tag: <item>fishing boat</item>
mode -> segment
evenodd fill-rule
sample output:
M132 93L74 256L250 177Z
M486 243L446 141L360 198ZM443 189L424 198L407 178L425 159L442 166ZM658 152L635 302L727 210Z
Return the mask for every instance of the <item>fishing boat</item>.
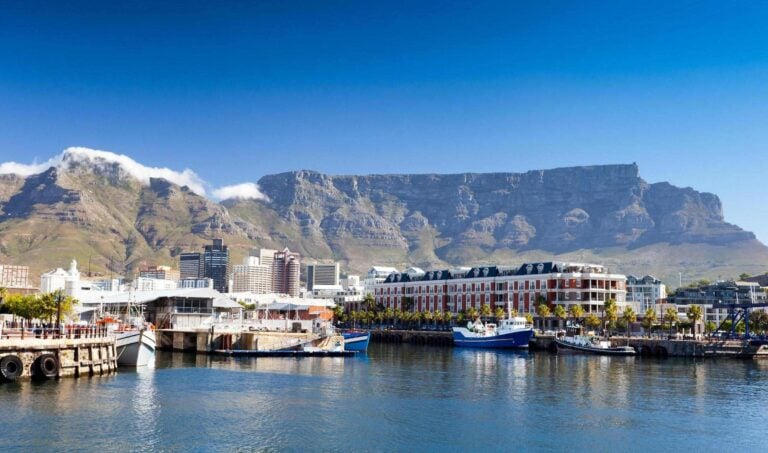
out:
M153 366L155 360L156 338L154 330L150 327L144 326L140 328L131 328L115 331L115 342L118 366L139 367Z
M632 356L636 355L636 351L630 346L621 346L613 347L610 341L605 340L601 340L595 337L579 335L567 336L555 339L558 352L567 352L586 353L602 355L627 356Z
M367 351L368 346L370 338L370 333L362 331L351 331L341 332L344 339L344 350L349 351L359 351L363 352Z
M490 323L484 324L479 320L474 323L470 321L466 327L453 327L453 339L456 346L462 347L485 348L527 348L534 333L533 327L528 323L524 317L510 317L500 321L500 325Z

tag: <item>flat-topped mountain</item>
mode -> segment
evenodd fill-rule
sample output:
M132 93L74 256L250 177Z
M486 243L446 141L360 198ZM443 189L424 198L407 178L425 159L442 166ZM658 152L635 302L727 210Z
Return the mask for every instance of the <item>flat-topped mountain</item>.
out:
M348 271L360 273L372 264L427 267L484 263L517 264L528 260L551 259L585 260L604 263L623 273L652 273L670 279L681 271L687 278L729 276L743 272L758 273L768 269L768 249L750 233L725 221L718 196L664 183L647 184L640 176L636 164L563 168L518 173L333 176L311 171L300 171L264 176L258 182L262 199L231 199L218 203L161 177L139 177L122 162L65 155L56 165L31 176L0 175L0 260L30 265L35 273L67 262L73 257L102 273L110 259L116 272L132 272L141 262L173 264L180 251L197 248L214 236L222 236L240 258L252 245L275 248L286 246L311 258L340 260Z

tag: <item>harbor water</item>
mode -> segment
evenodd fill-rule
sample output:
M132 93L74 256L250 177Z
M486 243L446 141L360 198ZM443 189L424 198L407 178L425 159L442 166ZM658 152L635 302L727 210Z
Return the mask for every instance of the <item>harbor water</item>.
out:
M155 368L86 379L0 384L0 451L559 451L759 451L768 449L765 422L768 411L768 361L653 359L636 357L558 356L547 353L488 351L424 346L372 344L366 357L344 358L227 358L159 351Z

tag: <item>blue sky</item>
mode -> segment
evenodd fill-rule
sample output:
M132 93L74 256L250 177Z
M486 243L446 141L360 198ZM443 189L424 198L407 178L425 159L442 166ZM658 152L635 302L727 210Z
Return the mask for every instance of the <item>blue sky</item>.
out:
M768 166L768 6L755 2L418 2L124 2L6 2L0 12L0 161L41 162L73 145L126 153L143 164L178 169L191 168L214 187L257 180L265 174L304 168L338 174L364 173L521 171L562 166L638 162L643 178L716 193L723 199L726 218L768 240L768 208L762 195Z

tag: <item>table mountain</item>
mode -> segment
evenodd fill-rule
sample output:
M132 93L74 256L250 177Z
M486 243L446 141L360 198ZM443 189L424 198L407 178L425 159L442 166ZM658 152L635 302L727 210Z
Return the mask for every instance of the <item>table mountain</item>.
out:
M141 262L173 264L180 251L196 249L217 235L233 248L235 261L252 246L289 247L309 258L340 260L349 272L362 272L371 264L430 267L494 262L514 265L526 260L565 259L603 262L622 272L651 273L676 280L680 271L690 278L730 276L743 272L756 273L768 269L768 249L751 233L724 221L719 197L666 183L645 183L635 164L564 168L518 173L334 176L304 170L261 177L258 183L267 200L227 200L217 203L159 177L140 182L116 162L82 161L65 157L61 163L31 177L0 174L0 255L4 261L31 265L34 275L52 267L62 266L73 257L104 274L110 262L114 272L132 272Z

